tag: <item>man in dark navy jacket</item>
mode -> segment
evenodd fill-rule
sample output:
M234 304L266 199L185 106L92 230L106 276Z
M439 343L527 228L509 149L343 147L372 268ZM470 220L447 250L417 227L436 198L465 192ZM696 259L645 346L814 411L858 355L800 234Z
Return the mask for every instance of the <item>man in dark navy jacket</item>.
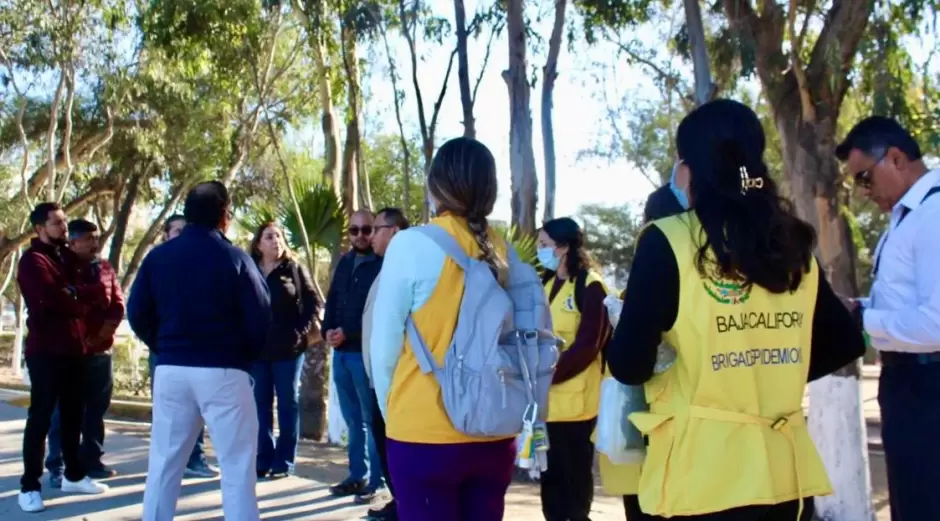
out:
M360 210L353 214L347 232L353 249L343 256L337 266L328 292L322 329L327 343L334 348L332 373L342 414L348 428L349 477L330 489L334 496L357 496L357 503L370 503L384 485L379 455L372 431L372 413L375 399L365 368L362 352L362 320L369 291L381 268L382 260L371 248L374 219L370 211Z
M231 221L231 201L225 186L216 181L198 184L187 196L184 213L187 223L179 237L155 248L143 262L129 296L127 307L128 320L135 333L158 356L154 379L153 416L149 465L144 500L144 521L170 521L174 515L184 468L203 421L208 427L222 472L223 509L225 518L249 521L260 519L255 491L258 422L248 370L266 341L271 319L269 292L261 274L249 256L226 239L224 233Z

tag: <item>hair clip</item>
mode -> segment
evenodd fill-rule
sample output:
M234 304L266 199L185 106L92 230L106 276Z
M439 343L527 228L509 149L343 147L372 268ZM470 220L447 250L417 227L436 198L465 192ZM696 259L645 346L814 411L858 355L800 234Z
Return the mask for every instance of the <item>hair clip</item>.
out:
M764 184L764 180L762 177L754 178L750 178L747 170L745 166L741 166L739 169L741 180L741 192L743 196L750 188L762 189Z

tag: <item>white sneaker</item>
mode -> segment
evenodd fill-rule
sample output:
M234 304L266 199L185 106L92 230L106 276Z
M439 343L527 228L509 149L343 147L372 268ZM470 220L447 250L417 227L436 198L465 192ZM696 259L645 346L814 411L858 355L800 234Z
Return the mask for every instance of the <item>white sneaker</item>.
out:
M81 480L74 482L67 479L63 479L61 489L63 493L97 494L101 494L106 492L109 490L109 486L98 482L87 476Z
M45 508L40 491L31 491L29 492L20 492L18 499L19 506L22 511L30 513L42 512Z

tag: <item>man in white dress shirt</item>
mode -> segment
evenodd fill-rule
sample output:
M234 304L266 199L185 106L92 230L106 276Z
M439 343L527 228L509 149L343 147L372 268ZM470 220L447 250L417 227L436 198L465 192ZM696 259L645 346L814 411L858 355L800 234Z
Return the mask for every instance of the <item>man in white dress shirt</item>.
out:
M940 229L940 169L928 170L917 142L893 119L878 116L865 119L856 125L836 149L836 155L854 175L856 184L880 209L890 213L890 222L875 251L872 288L869 297L848 302L870 338L872 346L880 352L882 363L879 391L882 425L882 436L886 459L892 521L940 520Z

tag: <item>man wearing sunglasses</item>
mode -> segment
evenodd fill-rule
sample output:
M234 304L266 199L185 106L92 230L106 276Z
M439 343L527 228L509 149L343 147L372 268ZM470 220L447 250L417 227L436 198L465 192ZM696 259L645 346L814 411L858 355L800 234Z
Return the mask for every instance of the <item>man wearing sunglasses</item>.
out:
M940 169L928 170L917 142L893 119L878 116L865 119L856 125L836 149L837 158L845 162L859 189L883 211L891 213L889 224L874 253L873 282L869 298L845 301L850 310L854 311L881 357L882 365L879 386L879 401L890 496L891 517L893 521L940 519L940 452L935 448L940 436L940 267L940 233L936 230L940 219Z
M341 258L334 273L326 300L324 320L322 326L326 341L333 349L332 373L342 414L348 430L349 477L329 489L334 496L356 496L356 503L371 503L380 489L384 487L380 460L372 431L372 414L375 400L365 368L362 352L362 319L369 291L381 268L382 260L372 251L373 214L365 209L352 214L347 232L352 249Z

